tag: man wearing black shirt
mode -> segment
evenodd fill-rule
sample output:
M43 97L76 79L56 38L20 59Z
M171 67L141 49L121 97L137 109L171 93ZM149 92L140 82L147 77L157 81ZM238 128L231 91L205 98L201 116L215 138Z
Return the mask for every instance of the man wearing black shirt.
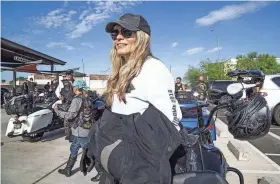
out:
M34 92L35 90L36 83L33 82L33 78L30 78L28 82L27 80L28 90L30 92Z
M178 77L176 79L175 89L175 93L182 91L185 91L185 88L181 81L181 79L182 78Z
M48 81L47 83L44 87L44 89L48 92L50 89L50 83Z

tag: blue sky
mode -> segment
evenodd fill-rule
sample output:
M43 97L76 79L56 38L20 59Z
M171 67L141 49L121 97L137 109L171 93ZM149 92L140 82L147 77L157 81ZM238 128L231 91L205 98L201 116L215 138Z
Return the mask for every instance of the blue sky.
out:
M103 74L110 66L109 54L112 44L111 38L104 30L106 23L117 18L122 14L127 12L141 14L148 20L152 30L152 53L163 61L169 68L170 64L173 77L183 76L189 65L196 65L207 58L214 60L218 59L217 35L220 41L220 59L227 59L240 54L245 54L251 51L256 51L260 53L270 53L280 58L280 11L280 2L184 2L150 2L146 1L140 2L136 1L114 2L110 1L100 2L77 2L65 1L31 2L2 2L2 25L1 36L67 62L66 66L62 67L58 66L56 69L79 67L82 73L82 58L85 65L85 73L90 74ZM11 80L12 72L2 72L2 79ZM17 76L27 76L21 73ZM38 68L45 69L43 66Z

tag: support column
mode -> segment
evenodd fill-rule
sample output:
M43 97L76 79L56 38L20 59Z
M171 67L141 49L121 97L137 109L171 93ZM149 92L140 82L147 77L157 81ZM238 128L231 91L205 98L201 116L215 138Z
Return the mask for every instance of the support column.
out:
M52 63L51 68L51 72L55 71L54 70L54 65Z
M12 95L15 95L16 91L16 72L14 69L13 74L13 90L14 94Z

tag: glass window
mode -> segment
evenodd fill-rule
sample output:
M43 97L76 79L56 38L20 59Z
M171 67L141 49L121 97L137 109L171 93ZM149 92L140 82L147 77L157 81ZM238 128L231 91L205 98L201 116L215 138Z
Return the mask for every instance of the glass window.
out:
M275 77L271 80L279 87L280 87L280 77Z

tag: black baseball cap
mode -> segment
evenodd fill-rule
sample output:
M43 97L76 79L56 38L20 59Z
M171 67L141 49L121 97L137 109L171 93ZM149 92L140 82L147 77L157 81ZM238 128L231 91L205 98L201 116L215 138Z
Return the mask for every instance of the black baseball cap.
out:
M115 25L119 25L126 29L130 30L131 31L138 31L140 30L148 34L149 35L151 35L151 32L150 27L148 23L145 19L145 18L140 15L130 14L132 13L129 13L122 15L118 20L113 22L109 22L106 26L105 31L109 33L113 32L114 27Z

